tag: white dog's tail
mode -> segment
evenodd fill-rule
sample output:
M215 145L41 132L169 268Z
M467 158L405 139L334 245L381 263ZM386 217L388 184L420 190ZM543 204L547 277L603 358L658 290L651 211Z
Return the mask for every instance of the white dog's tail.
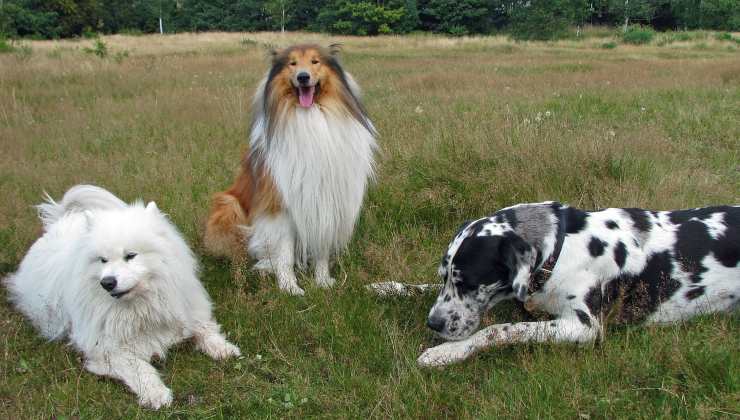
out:
M37 206L39 216L46 228L54 223L67 213L77 211L82 211L96 209L118 209L127 207L127 204L105 189L91 185L78 185L69 189L64 195L60 202L55 201L45 192L45 202Z

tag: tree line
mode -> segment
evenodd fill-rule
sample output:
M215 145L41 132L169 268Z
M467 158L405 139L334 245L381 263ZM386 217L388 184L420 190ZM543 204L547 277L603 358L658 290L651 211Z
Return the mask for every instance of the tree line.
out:
M706 29L732 31L740 31L740 0L423 0L24 0L0 0L0 36L40 38L64 38L96 33L151 33L160 31L160 17L164 32L299 30L358 35L398 34L425 31L455 35L507 33L519 39L552 39L569 35L569 29L587 24L622 26L641 24L660 30L679 30Z

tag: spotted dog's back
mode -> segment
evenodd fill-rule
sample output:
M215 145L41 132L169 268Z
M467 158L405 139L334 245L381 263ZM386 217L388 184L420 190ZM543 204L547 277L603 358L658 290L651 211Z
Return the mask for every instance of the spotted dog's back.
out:
M568 236L563 247L563 254L552 277L534 299L541 299L544 308L550 307L547 300L568 291L561 305L573 306L578 318L591 322L583 314L599 318L607 317L624 322L668 322L689 318L697 314L728 310L738 304L740 292L740 207L721 206L686 210L657 212L638 209L608 209L592 212L571 211L568 226ZM583 298L583 306L567 301ZM550 308L556 314L566 308Z

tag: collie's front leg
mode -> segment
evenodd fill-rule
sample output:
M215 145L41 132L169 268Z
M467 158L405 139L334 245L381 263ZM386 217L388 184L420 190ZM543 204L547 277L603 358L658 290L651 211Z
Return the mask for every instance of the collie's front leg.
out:
M279 288L293 295L299 295L301 296L305 294L304 290L299 287L294 270L295 256L294 257L295 247L294 241L290 238L281 238L274 250L271 256L272 264L274 272L277 278Z
M295 258L295 236L291 222L286 214L282 213L274 216L266 216L258 218L253 224L252 233L248 247L249 253L260 259L254 268L264 272L272 272L276 276L279 288L293 295L304 295L304 291L299 287L294 270Z
M315 263L315 281L318 286L324 288L330 288L336 283L335 279L331 277L329 269L329 262L328 258L318 258Z

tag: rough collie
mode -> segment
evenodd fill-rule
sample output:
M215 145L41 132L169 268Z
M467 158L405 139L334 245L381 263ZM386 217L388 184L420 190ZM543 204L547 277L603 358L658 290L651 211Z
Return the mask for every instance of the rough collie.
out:
M169 347L187 338L193 338L198 349L216 359L240 355L239 349L225 339L212 315L211 301L197 277L197 263L191 251L175 227L153 202L145 206L140 202L128 205L109 192L99 187L81 185L71 188L58 204L50 199L39 207L45 233L31 247L16 273L5 279L11 301L30 319L44 337L51 340L67 338L72 345L85 356L85 368L90 372L119 379L138 395L140 404L156 409L171 404L172 392L162 381L149 360L155 355L163 359Z
M373 160L376 132L360 100L359 86L338 62L336 46L325 48L315 45L298 45L273 53L272 66L258 87L254 99L249 151L243 159L239 174L231 188L214 196L204 240L206 246L212 254L234 257L247 253L258 260L254 268L275 273L280 288L292 294L304 294L297 282L293 266L313 263L316 285L329 288L335 282L329 272L329 258L345 247L351 236L362 205L367 185L373 174Z

